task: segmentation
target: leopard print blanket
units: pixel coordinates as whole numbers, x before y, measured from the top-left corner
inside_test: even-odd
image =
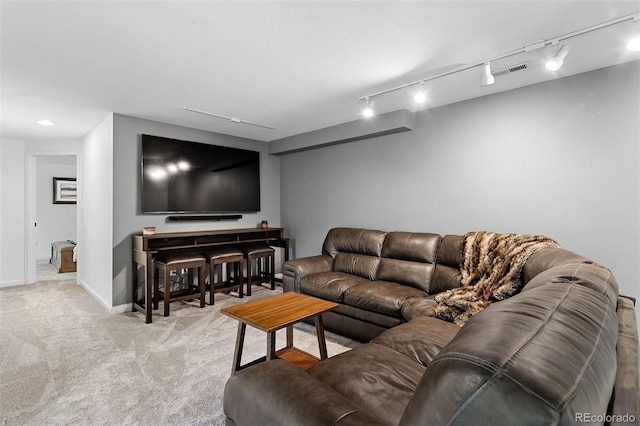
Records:
[[[461,265],[462,283],[461,287],[443,292],[435,296],[435,300],[438,304],[435,310],[437,318],[456,323],[461,326],[471,317],[493,303],[511,297],[519,291],[523,285],[521,277],[523,268],[530,255],[541,248],[557,248],[561,247],[553,240],[544,236],[511,234],[501,234],[483,231],[466,233],[461,246]]]

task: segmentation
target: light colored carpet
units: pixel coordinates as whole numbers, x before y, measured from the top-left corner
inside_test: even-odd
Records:
[[[43,281],[51,281],[76,280],[76,272],[59,273],[57,268],[53,265],[49,263],[48,259],[39,259],[36,263],[36,279],[38,282]]]
[[[171,316],[162,317],[162,303],[154,315],[153,323],[145,325],[142,313],[107,314],[74,279],[41,281],[35,284],[0,289],[0,423],[4,425],[112,425],[116,424],[193,425],[224,425],[224,416],[222,407],[224,386],[230,373],[238,322],[218,312],[220,308],[281,293],[281,287],[274,291],[254,287],[253,297],[241,299],[217,293],[215,305],[201,309],[192,303],[171,303]],[[266,349],[266,334],[248,326],[242,363],[264,356]],[[314,327],[299,323],[294,330],[294,344],[309,353],[319,354]],[[356,342],[332,333],[326,333],[328,353],[332,356],[357,346]],[[278,348],[284,345],[285,331],[277,333]]]

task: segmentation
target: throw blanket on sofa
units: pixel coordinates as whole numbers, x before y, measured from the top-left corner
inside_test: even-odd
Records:
[[[521,278],[522,270],[529,256],[539,249],[561,247],[554,241],[544,236],[511,234],[499,234],[482,231],[468,233],[464,236],[461,248],[461,264],[462,286],[436,295],[435,300],[438,304],[435,310],[437,318],[456,323],[461,326],[472,316],[479,312],[494,302],[506,299],[519,291],[523,284]]]

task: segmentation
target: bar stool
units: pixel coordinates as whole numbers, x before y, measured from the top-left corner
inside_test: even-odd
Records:
[[[214,293],[225,292],[238,289],[239,298],[243,298],[243,287],[244,281],[243,270],[244,254],[240,250],[232,248],[220,248],[208,251],[204,256],[209,261],[209,289],[210,295],[209,302],[210,306],[214,304]],[[226,279],[223,279],[223,268],[226,268]],[[218,282],[215,281],[216,269],[218,269]]]
[[[205,304],[205,274],[206,262],[205,258],[198,254],[186,253],[160,256],[154,260],[154,283],[153,308],[158,310],[158,302],[161,294],[164,299],[164,317],[169,316],[169,308],[170,302],[200,299],[200,308],[204,308]],[[188,278],[187,287],[183,289],[171,290],[171,271],[181,271],[186,269]],[[163,290],[159,290],[159,280],[160,272],[162,272],[164,283]],[[193,268],[198,269],[197,285],[194,284],[194,277],[192,272]]]
[[[247,295],[251,297],[251,289],[252,285],[258,285],[264,283],[270,283],[270,289],[275,290],[275,250],[271,247],[264,245],[246,247],[243,249],[247,263]]]

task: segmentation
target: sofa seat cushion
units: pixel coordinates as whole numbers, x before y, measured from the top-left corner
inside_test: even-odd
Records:
[[[427,367],[433,359],[455,336],[462,327],[455,324],[431,317],[421,316],[407,323],[403,324],[386,331],[379,336],[373,339],[372,343],[387,346],[418,362]]]
[[[332,310],[331,313],[336,313],[362,321],[373,324],[388,329],[399,325],[405,322],[402,318],[393,317],[388,315],[359,308],[351,305],[339,304],[337,308]],[[326,318],[326,314],[322,316]],[[368,341],[372,339],[367,339]]]
[[[401,311],[403,317],[406,321],[410,321],[418,317],[424,316],[431,317],[435,317],[435,310],[437,303],[434,298],[434,294],[427,297],[419,297],[407,299],[403,304]]]
[[[365,344],[354,349],[322,361],[307,370],[309,374],[330,387],[385,424],[397,425],[425,370],[423,365],[410,359],[387,346],[375,344]]]
[[[367,281],[363,284],[349,287],[344,293],[344,302],[345,304],[401,318],[401,309],[403,304],[407,299],[415,297],[426,297],[427,293],[412,287],[392,282],[391,281]]]
[[[301,292],[316,297],[340,303],[343,303],[343,295],[345,291],[352,287],[361,285],[370,282],[366,279],[342,272],[321,272],[303,277],[300,282],[300,288]]]

